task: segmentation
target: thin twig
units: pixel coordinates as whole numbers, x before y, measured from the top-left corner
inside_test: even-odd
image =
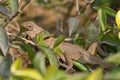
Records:
[[[80,1],[76,0],[76,9],[79,16],[81,14],[79,10],[79,2]]]
[[[25,41],[26,42],[36,46],[36,44],[32,41],[26,39],[20,36],[17,36],[13,34],[7,32],[8,35],[12,36],[17,37]]]

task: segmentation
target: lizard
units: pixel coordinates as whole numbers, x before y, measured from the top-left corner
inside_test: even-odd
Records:
[[[65,42],[63,41],[58,47],[62,50],[63,54],[59,55],[62,60],[67,63],[66,69],[67,71],[71,69],[72,69],[73,66],[72,61],[73,60],[80,61],[81,63],[81,61],[94,65],[96,64],[101,66],[102,67],[106,69],[109,69],[114,67],[116,66],[111,63],[106,62],[100,58],[97,57],[91,54],[92,53],[84,49],[78,45],[67,42]],[[37,33],[38,35],[41,31],[45,30],[39,26],[32,21],[27,21],[29,22],[25,22],[21,24],[21,25],[29,30],[30,31],[25,32],[32,38],[34,38]],[[56,39],[53,37],[46,39],[44,42],[49,45],[50,48],[52,49]]]

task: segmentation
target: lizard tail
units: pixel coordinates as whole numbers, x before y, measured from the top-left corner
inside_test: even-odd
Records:
[[[84,59],[81,61],[87,62],[87,63],[95,65],[95,64],[99,65],[104,68],[107,69],[111,69],[115,67],[115,65],[111,63],[106,62],[100,58],[97,57],[93,55],[87,54],[80,54],[82,55],[82,59]],[[86,56],[87,56],[87,57],[86,58]]]

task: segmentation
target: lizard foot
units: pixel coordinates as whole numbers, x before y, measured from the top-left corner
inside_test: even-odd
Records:
[[[76,71],[72,68],[73,67],[62,63],[59,63],[59,65],[65,68],[65,72],[70,73],[74,73]]]

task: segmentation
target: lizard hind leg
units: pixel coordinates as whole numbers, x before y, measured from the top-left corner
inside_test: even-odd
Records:
[[[87,51],[92,55],[94,55],[95,52],[97,48],[98,44],[98,42],[93,42],[89,47]]]

